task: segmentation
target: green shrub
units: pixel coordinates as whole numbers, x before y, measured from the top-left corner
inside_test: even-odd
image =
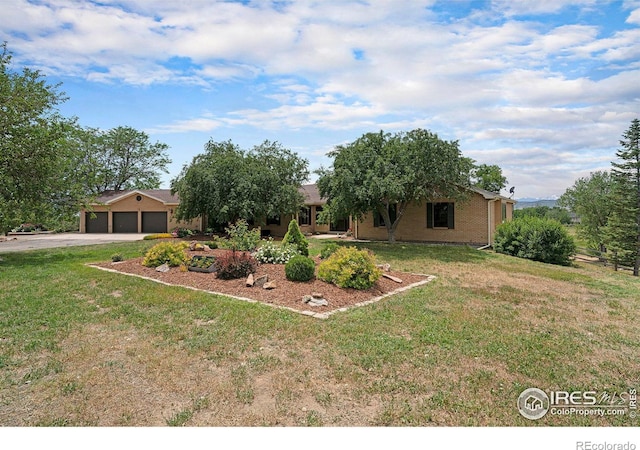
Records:
[[[315,264],[314,260],[308,257],[299,255],[293,257],[285,264],[285,274],[287,279],[291,281],[310,281],[314,276],[315,268]]]
[[[249,226],[246,220],[241,219],[230,225],[225,230],[228,236],[228,239],[216,239],[220,248],[228,248],[233,250],[246,251],[253,251],[258,245],[261,238],[259,229],[249,229]]]
[[[340,248],[341,246],[335,242],[330,242],[326,244],[325,244],[323,248],[321,249],[320,254],[320,258],[324,260],[331,256],[334,252]]]
[[[522,258],[554,264],[563,265],[570,265],[570,258],[575,254],[576,245],[574,240],[560,223],[554,220],[529,216],[520,218],[501,224],[496,230],[494,241],[494,248],[496,252],[503,253]]]
[[[288,229],[283,239],[282,244],[294,244],[297,248],[299,253],[304,256],[308,256],[309,253],[308,248],[309,243],[305,236],[301,232],[297,222],[295,219],[292,219],[289,224]]]
[[[214,265],[216,272],[216,277],[222,279],[234,279],[246,277],[251,273],[255,273],[258,264],[254,257],[248,252],[229,250],[221,255],[217,256]]]
[[[189,237],[196,233],[192,230],[187,228],[177,227],[172,231],[172,237],[176,237],[180,238]]]
[[[372,254],[365,250],[359,250],[354,247],[340,247],[328,258],[319,265],[318,270],[318,278],[343,288],[366,289],[372,287],[382,274],[381,270],[377,268]]]
[[[265,264],[285,264],[293,257],[299,254],[297,247],[292,244],[283,244],[279,245],[274,242],[272,238],[267,239],[269,240],[264,240],[257,250],[254,255],[258,262]]]
[[[188,258],[185,249],[188,248],[189,244],[183,241],[177,242],[168,242],[162,242],[157,244],[147,251],[143,260],[142,264],[147,267],[157,267],[165,263],[173,267],[178,266],[185,263]]]
[[[209,246],[210,249],[217,249],[218,247],[218,242],[214,240],[210,240],[212,241],[205,241],[204,244],[208,246]]]
[[[123,256],[119,253],[115,253],[117,254],[113,254],[111,257],[112,262],[118,262],[123,261]]]

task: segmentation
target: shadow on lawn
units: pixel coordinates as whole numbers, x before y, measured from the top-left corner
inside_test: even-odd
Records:
[[[354,246],[361,249],[368,249],[372,251],[383,260],[429,259],[447,263],[462,262],[479,262],[488,259],[488,253],[467,245],[412,243],[397,242],[393,244],[382,242],[371,242],[341,241],[337,244],[344,246]]]

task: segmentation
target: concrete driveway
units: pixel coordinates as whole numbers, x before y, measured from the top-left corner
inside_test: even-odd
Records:
[[[128,241],[142,240],[146,234],[128,234],[123,233],[109,234],[89,233],[85,234],[77,233],[53,233],[51,234],[43,234],[19,236],[6,236],[6,241],[0,240],[0,253],[5,253],[48,248],[89,245]]]

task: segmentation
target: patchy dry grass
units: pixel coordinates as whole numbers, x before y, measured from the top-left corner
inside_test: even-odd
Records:
[[[338,314],[323,322],[289,312],[87,268],[86,262],[106,261],[115,251],[127,258],[137,257],[152,244],[140,242],[3,255],[0,270],[3,289],[0,298],[0,426],[464,426],[487,425],[520,426],[583,426],[640,425],[627,417],[550,417],[533,422],[521,417],[514,404],[524,388],[625,391],[638,385],[640,338],[638,331],[640,281],[628,275],[592,266],[556,267],[462,247],[361,243],[398,270],[437,275],[436,281],[370,306]],[[321,244],[313,243],[312,252],[318,253]]]

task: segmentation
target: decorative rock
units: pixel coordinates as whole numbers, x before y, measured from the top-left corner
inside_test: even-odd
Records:
[[[308,304],[315,307],[320,306],[328,306],[328,301],[325,299],[321,299],[311,298],[313,299],[309,301]]]
[[[156,266],[156,271],[164,273],[168,272],[170,270],[170,266],[166,263],[161,265],[157,267]]]
[[[277,286],[277,284],[273,281],[268,282],[264,283],[263,288],[264,289],[271,290],[276,288]]]
[[[253,287],[255,282],[253,274],[249,274],[246,280],[246,286],[249,287]]]
[[[302,302],[306,304],[313,300],[315,298],[311,295],[304,295],[302,299]]]
[[[213,250],[211,248],[211,247],[205,244],[203,244],[204,250],[206,252]]]
[[[204,251],[205,249],[204,245],[199,243],[196,241],[191,241],[190,244],[189,249],[192,251]]]
[[[321,299],[323,298],[323,294],[322,293],[314,292],[311,295],[312,297],[317,299]]]
[[[377,265],[377,267],[385,272],[390,272],[391,268],[390,264],[386,263],[385,264],[381,264]]]
[[[402,279],[395,277],[386,273],[383,273],[382,276],[391,280],[397,283],[401,283],[403,282]]]
[[[267,281],[268,283],[268,277],[267,275],[263,275],[255,279],[254,285],[258,287],[262,287]]]

